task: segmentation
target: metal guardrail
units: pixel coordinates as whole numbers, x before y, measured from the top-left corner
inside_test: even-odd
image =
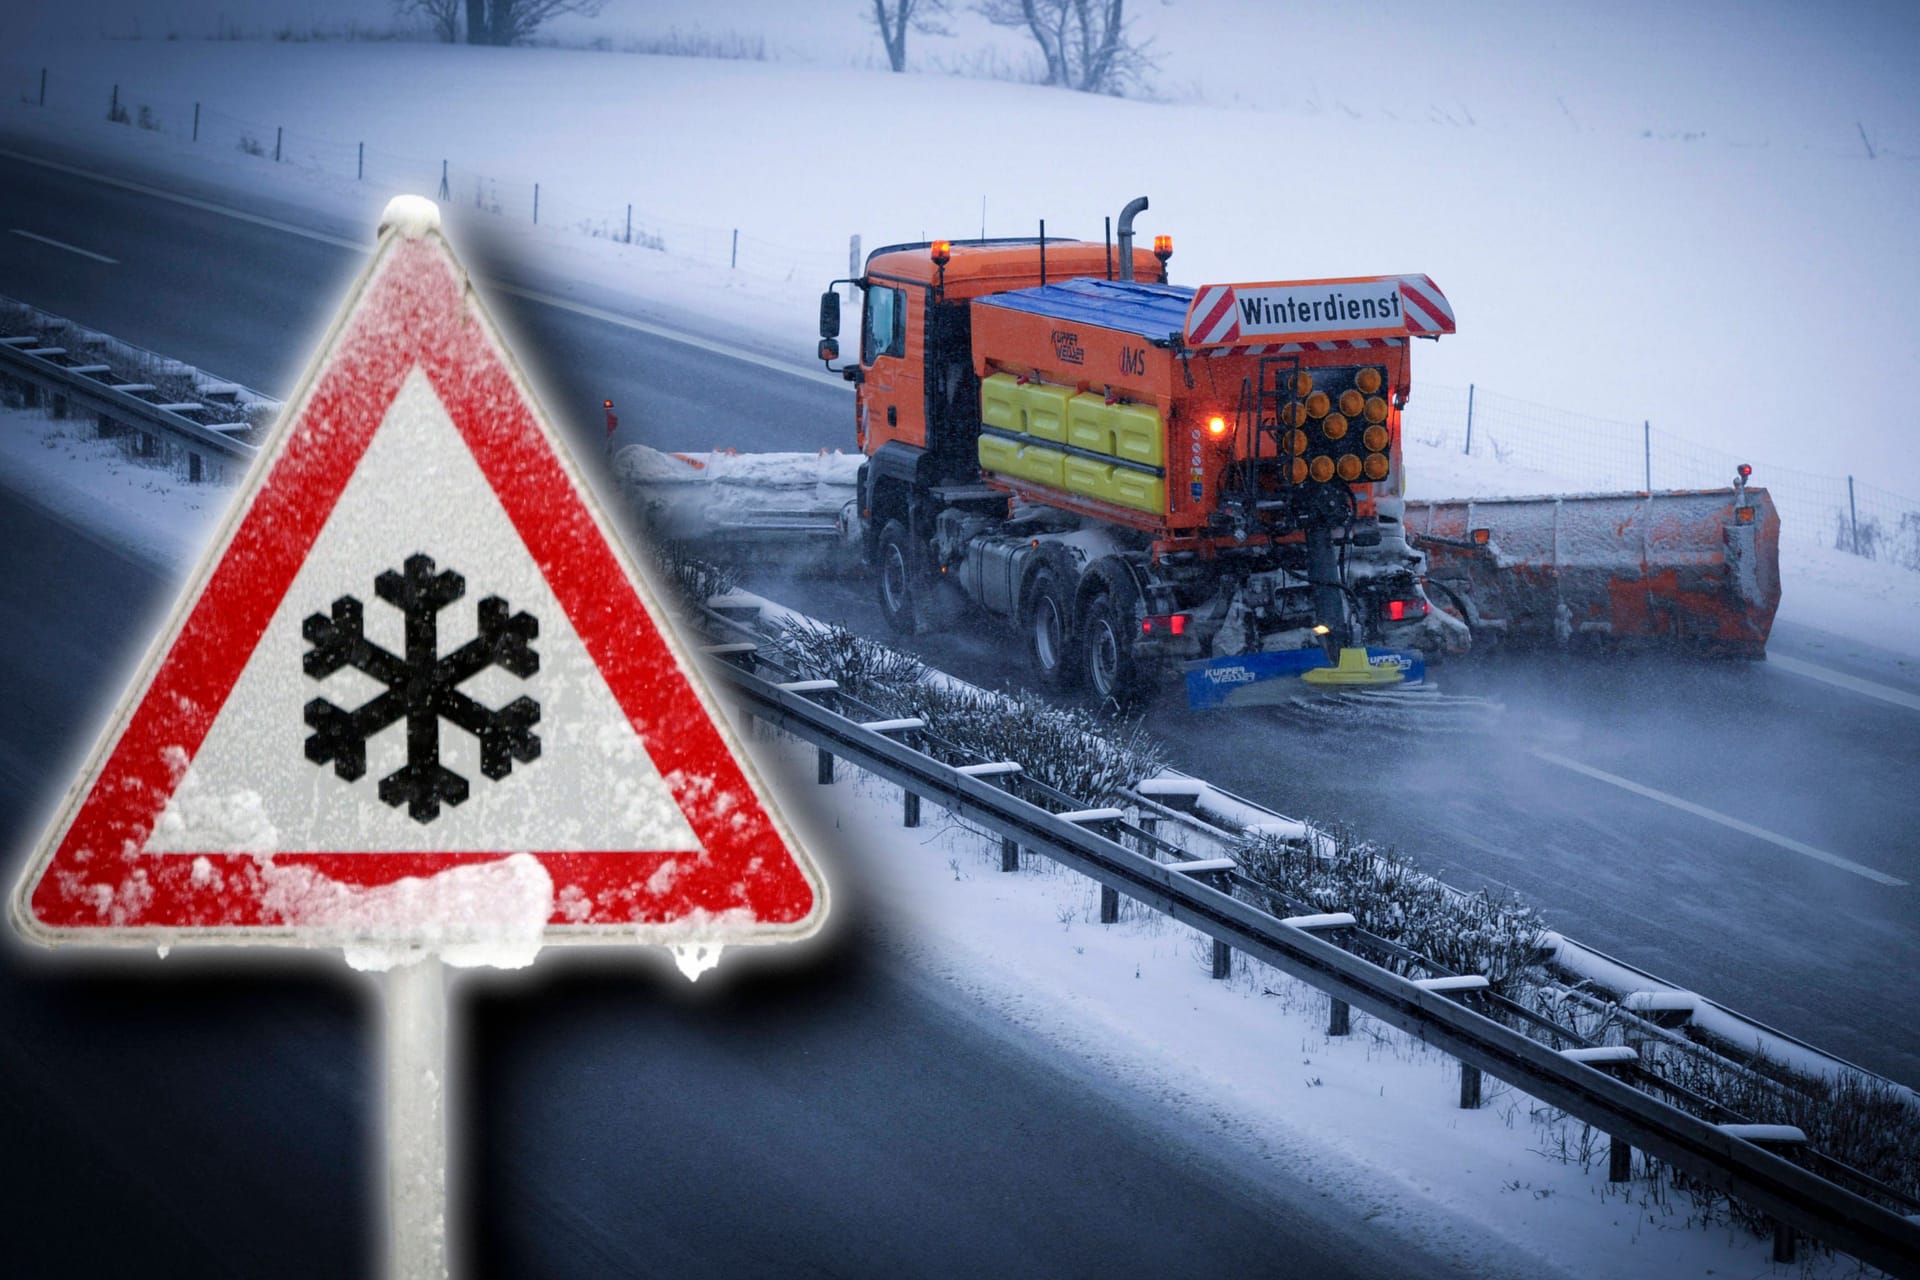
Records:
[[[142,397],[153,388],[148,384],[115,377],[110,366],[97,364],[63,365],[54,358],[65,355],[64,348],[44,346],[38,338],[23,335],[0,339],[0,375],[31,383],[68,400],[77,407],[102,417],[173,438],[191,450],[200,450],[219,457],[248,460],[258,452],[258,445],[236,438],[236,434],[188,418],[180,406],[157,403]],[[231,428],[252,430],[251,424],[233,423]]]
[[[947,763],[896,734],[916,732],[912,722],[860,722],[823,703],[838,696],[830,681],[774,681],[748,668],[766,658],[751,642],[716,645],[710,665],[724,689],[749,713],[814,744],[821,751],[821,781],[830,781],[835,756],[904,788],[909,823],[916,822],[922,796],[1017,847],[1045,856],[1096,881],[1106,894],[1124,894],[1325,992],[1456,1057],[1466,1071],[1489,1073],[1805,1233],[1893,1274],[1920,1277],[1920,1219],[1905,1217],[1832,1180],[1841,1176],[1891,1196],[1899,1195],[1835,1161],[1823,1160],[1831,1178],[1798,1166],[1768,1148],[1794,1141],[1777,1127],[1710,1123],[1609,1073],[1620,1065],[1574,1032],[1485,991],[1484,979],[1452,974],[1409,951],[1325,917],[1279,917],[1217,884],[1226,871],[1213,859],[1168,864],[1121,842],[1122,835],[1142,848],[1178,852],[1179,847],[1107,810],[1053,812],[976,767]],[[1331,927],[1394,958],[1415,961],[1435,977],[1407,978],[1317,935]],[[1560,1051],[1497,1020],[1468,1002],[1551,1029],[1574,1046]],[[1725,1109],[1656,1079],[1648,1084],[1709,1111]],[[1041,787],[1042,798],[1073,809],[1073,799]],[[1776,1257],[1791,1236],[1776,1230]]]

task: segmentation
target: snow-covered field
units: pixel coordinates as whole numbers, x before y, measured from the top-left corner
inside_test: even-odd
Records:
[[[1920,457],[1903,426],[1920,324],[1909,302],[1920,282],[1909,222],[1920,201],[1920,103],[1909,87],[1920,23],[1909,6],[1757,14],[1737,4],[1555,6],[1281,5],[1215,0],[1134,6],[1161,59],[1162,102],[1118,101],[1021,84],[867,69],[876,44],[853,1],[826,7],[743,0],[699,9],[631,1],[557,32],[620,43],[672,30],[764,36],[768,61],[721,61],[561,49],[502,50],[419,44],[161,39],[250,23],[199,4],[19,6],[0,19],[0,127],[72,132],[215,178],[352,213],[363,226],[399,185],[432,193],[447,160],[452,203],[491,206],[569,273],[762,329],[798,360],[808,348],[813,294],[847,262],[847,244],[1032,231],[1090,235],[1133,194],[1154,199],[1141,230],[1175,234],[1174,278],[1187,283],[1426,271],[1450,292],[1460,333],[1419,353],[1417,378],[1654,426],[1768,464],[1862,479],[1920,497]],[[921,64],[1024,60],[1023,37],[963,22],[953,38],[915,37]],[[392,24],[387,0],[320,6],[277,0],[251,19],[258,28]],[[581,225],[623,234],[625,207],[665,249],[577,244]],[[156,132],[103,120],[113,85],[131,114],[148,107]],[[239,135],[270,151],[283,126],[287,164],[240,152]],[[732,230],[741,232],[739,271],[692,270],[730,260]],[[533,185],[540,184],[542,235],[530,234]],[[200,143],[185,141],[196,101],[203,107]],[[48,107],[34,108],[40,68],[48,68]],[[367,145],[367,181],[354,182],[359,142]],[[78,40],[98,30],[145,39]]]

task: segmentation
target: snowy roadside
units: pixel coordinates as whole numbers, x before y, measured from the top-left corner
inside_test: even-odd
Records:
[[[1198,935],[1142,908],[1125,907],[1118,927],[1097,925],[1097,888],[1077,876],[1033,861],[1017,876],[998,872],[998,847],[932,810],[922,830],[900,829],[896,791],[858,772],[829,789],[812,784],[812,749],[768,734],[754,748],[831,876],[856,881],[894,917],[888,937],[914,969],[1039,1037],[1088,1079],[1169,1108],[1196,1140],[1239,1153],[1235,1163],[1257,1181],[1261,1167],[1307,1169],[1328,1194],[1366,1207],[1364,1217],[1492,1274],[1699,1275],[1765,1271],[1765,1245],[1640,1182],[1623,1191],[1604,1182],[1604,1142],[1517,1092],[1495,1086],[1479,1112],[1456,1109],[1457,1067],[1445,1056],[1357,1017],[1354,1035],[1338,1040],[1324,1035],[1325,997],[1243,958],[1227,983],[1207,977],[1210,949]],[[88,425],[18,411],[0,414],[0,483],[21,488],[65,519],[124,546],[168,573],[181,572],[205,548],[228,490],[195,486],[121,460],[115,443],[87,439]],[[1825,1261],[1806,1274],[1838,1273],[1839,1264]]]

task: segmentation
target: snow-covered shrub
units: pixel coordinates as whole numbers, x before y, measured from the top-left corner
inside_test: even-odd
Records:
[[[929,671],[918,658],[864,638],[841,626],[804,619],[788,621],[779,626],[772,642],[774,650],[807,672],[810,678],[834,679],[848,696],[872,707],[883,716],[914,715],[925,701],[919,690]]]
[[[1849,1073],[1833,1076],[1808,1076],[1762,1059],[1753,1071],[1705,1050],[1691,1051],[1680,1045],[1664,1044],[1641,1056],[1649,1072],[1726,1107],[1752,1123],[1797,1125],[1807,1136],[1810,1147],[1910,1197],[1920,1197],[1920,1109],[1909,1090],[1875,1078]],[[1792,1148],[1780,1153],[1794,1160]]]
[[[714,596],[727,594],[739,588],[739,577],[732,570],[698,558],[682,543],[670,541],[652,543],[653,558],[658,570],[658,578],[678,596],[674,603],[682,607],[703,605]]]
[[[1507,994],[1536,972],[1545,923],[1533,908],[1515,899],[1495,899],[1483,893],[1463,894],[1432,878],[1392,851],[1355,839],[1349,831],[1336,831],[1295,841],[1264,834],[1246,836],[1237,853],[1243,874],[1268,889],[1311,904],[1315,912],[1351,912],[1360,927],[1456,972],[1485,975],[1494,991]],[[1381,962],[1398,972],[1412,967],[1381,958]],[[1293,914],[1293,909],[1277,902],[1271,906],[1280,915]]]
[[[808,621],[784,625],[773,644],[809,677],[835,679],[844,693],[887,717],[919,716],[927,721],[931,733],[989,760],[1010,760],[1021,764],[1024,774],[1088,804],[1098,803],[1164,768],[1166,754],[1137,721],[1110,718],[1075,708],[1061,708],[1033,694],[1002,694],[927,678],[929,673],[920,660],[838,626]]]

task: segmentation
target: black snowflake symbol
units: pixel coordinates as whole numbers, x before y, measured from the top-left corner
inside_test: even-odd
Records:
[[[376,577],[376,595],[405,614],[405,657],[397,656],[367,640],[363,633],[363,605],[357,597],[341,596],[332,603],[330,618],[317,612],[304,619],[303,636],[313,647],[303,656],[305,674],[320,680],[349,665],[387,686],[377,697],[351,712],[318,697],[305,704],[305,723],[315,731],[306,740],[305,755],[316,764],[332,763],[336,776],[351,783],[365,774],[367,740],[404,717],[407,728],[408,765],[380,780],[379,797],[390,806],[407,805],[411,817],[424,825],[438,817],[442,803],[457,806],[468,798],[468,780],[439,764],[439,721],[443,718],[479,738],[482,774],[496,781],[509,775],[515,759],[524,764],[539,758],[542,742],[530,729],[540,720],[540,704],[524,695],[494,712],[459,691],[457,685],[492,665],[525,679],[539,671],[539,656],[529,643],[538,636],[538,620],[525,611],[510,615],[506,600],[492,595],[478,603],[478,636],[445,657],[437,656],[437,613],[465,595],[465,579],[455,571],[436,572],[433,558],[418,553],[405,560],[404,573],[388,570]]]

